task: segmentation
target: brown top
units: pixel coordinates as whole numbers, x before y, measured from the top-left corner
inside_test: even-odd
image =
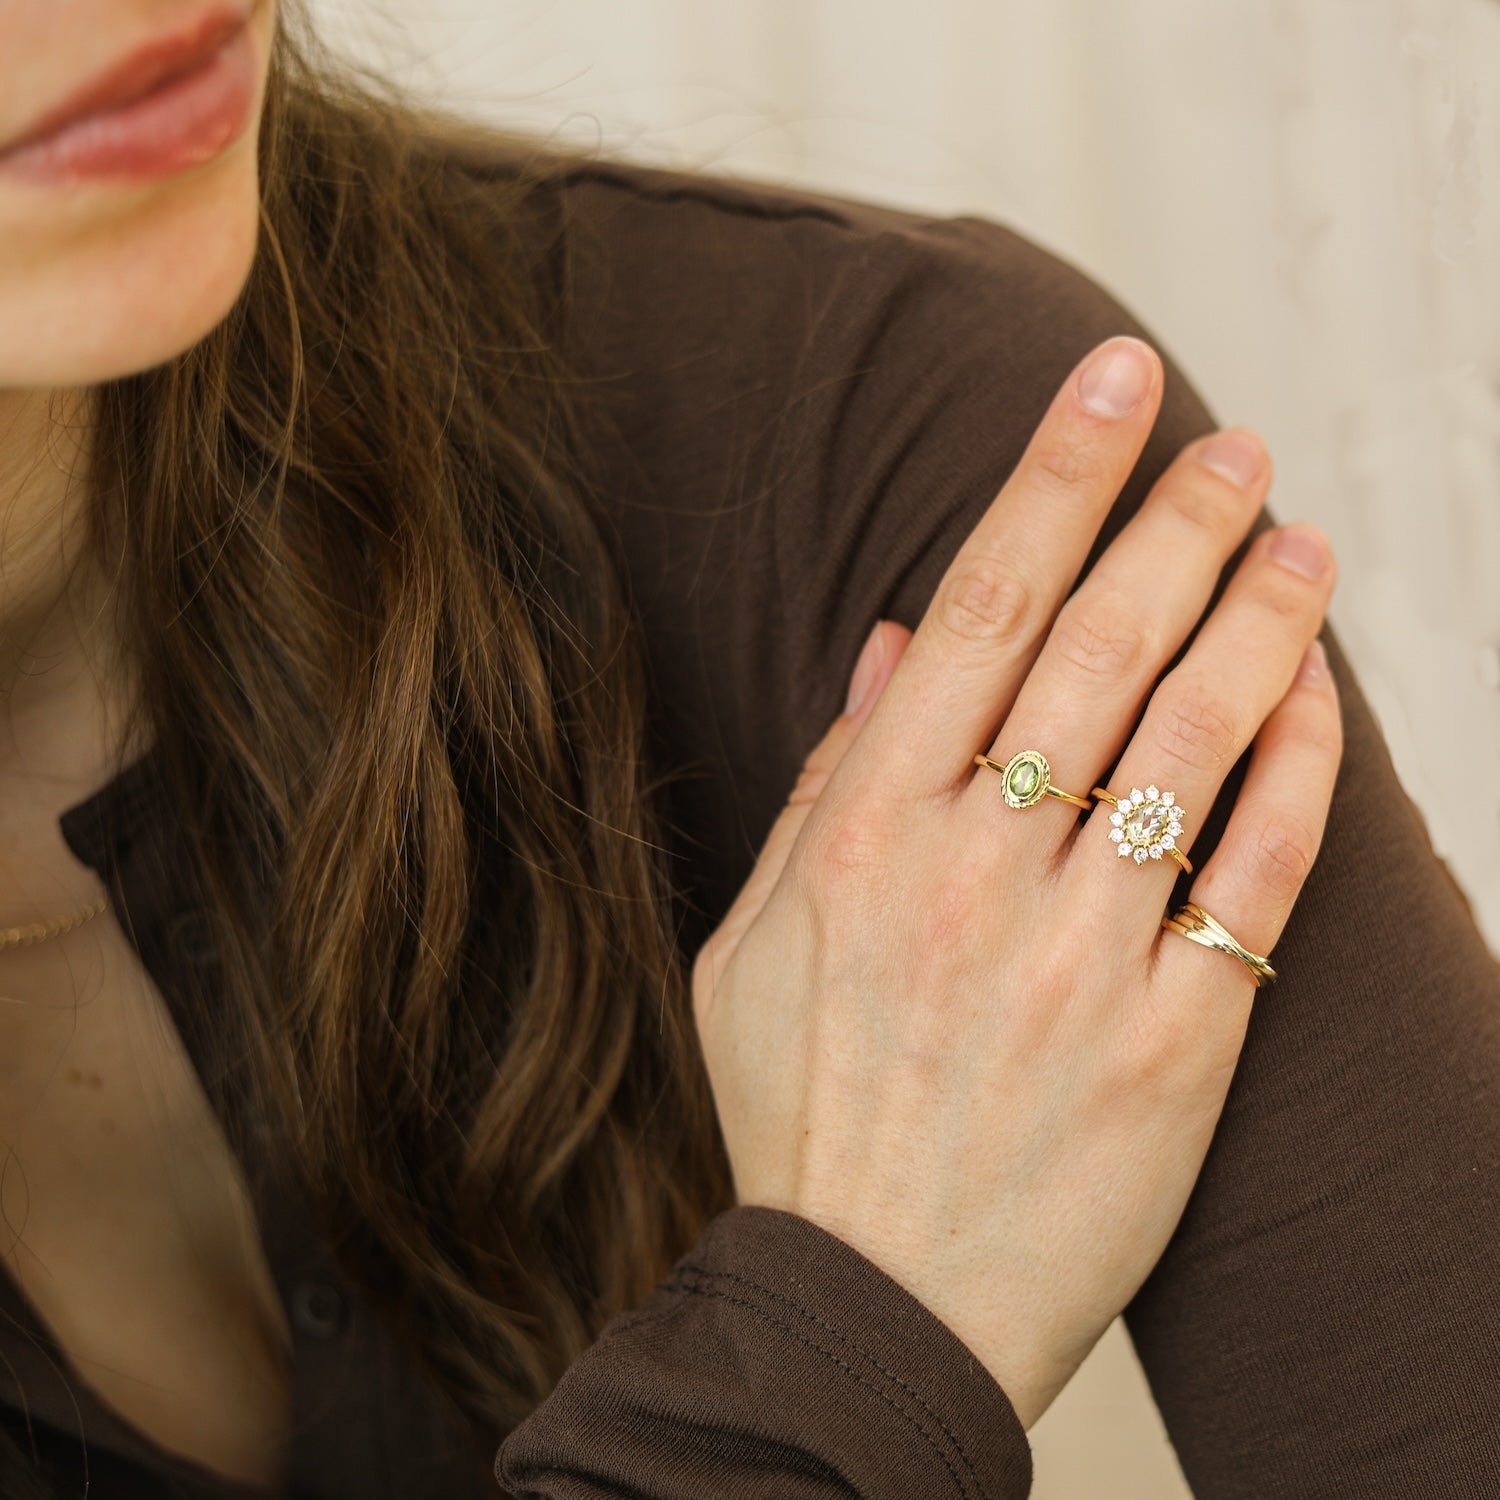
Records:
[[[996,493],[1070,366],[1108,334],[1147,331],[1086,276],[999,224],[971,216],[932,218],[842,199],[617,163],[594,163],[536,198],[537,284],[562,299],[557,335],[584,381],[605,515],[617,535],[654,676],[653,742],[664,766],[694,769],[666,792],[679,878],[702,911],[685,915],[681,944],[691,954],[740,887],[806,753],[837,714],[860,642],[880,615],[916,627],[944,567]],[[1216,1136],[1176,1235],[1125,1315],[1189,1484],[1203,1498],[1500,1494],[1500,1386],[1492,1350],[1500,1286],[1500,975],[1405,793],[1336,640],[1328,640],[1347,725],[1345,757],[1322,853],[1274,957],[1281,981],[1258,1002]],[[1002,1391],[944,1324],[855,1250],[798,1217],[753,1206],[723,1213],[642,1307],[621,1315],[499,1452],[497,1474],[511,1492],[560,1497],[1024,1496],[1030,1487],[1030,1447]],[[266,1248],[295,1338],[295,1434],[289,1493],[309,1497],[477,1496],[449,1410],[403,1362],[291,1197],[251,1174]],[[61,819],[68,845],[109,882],[119,914],[201,1070],[212,1065],[186,979],[216,959],[172,874],[173,804],[148,755]],[[114,1416],[47,1347],[45,1331],[9,1283],[0,1284],[16,1327],[0,1327],[0,1417],[22,1432],[21,1385],[37,1439],[82,1492],[81,1431],[97,1496],[259,1496],[165,1452]],[[1110,539],[1181,445],[1216,423],[1168,355],[1165,401],[1149,445],[1094,552]],[[1205,854],[1219,838],[1243,762],[1201,832]],[[554,242],[558,197],[568,199],[568,233]]]

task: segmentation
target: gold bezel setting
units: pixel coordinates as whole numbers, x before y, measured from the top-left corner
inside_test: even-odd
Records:
[[[1030,808],[1043,799],[1051,783],[1050,765],[1045,756],[1034,750],[1025,750],[1012,757],[1002,772],[1002,794],[1008,806],[1018,809]]]

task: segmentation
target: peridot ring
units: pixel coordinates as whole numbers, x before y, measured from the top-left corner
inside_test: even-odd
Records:
[[[1032,807],[1047,795],[1091,811],[1093,804],[1090,800],[1064,791],[1052,784],[1050,763],[1039,751],[1025,750],[1014,756],[1004,765],[983,754],[975,754],[974,763],[990,768],[1002,776],[1002,796],[1009,807],[1020,809]]]

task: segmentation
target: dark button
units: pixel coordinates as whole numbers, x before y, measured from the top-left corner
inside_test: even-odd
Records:
[[[341,1332],[347,1320],[347,1306],[344,1296],[331,1282],[317,1278],[309,1278],[296,1282],[292,1287],[289,1302],[291,1319],[296,1329],[310,1338],[321,1340],[331,1339]]]
[[[175,916],[169,924],[167,937],[172,953],[182,961],[195,965],[207,965],[216,962],[219,955],[207,918],[197,910],[186,910]]]

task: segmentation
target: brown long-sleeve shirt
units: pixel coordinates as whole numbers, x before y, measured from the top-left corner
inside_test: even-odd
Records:
[[[662,767],[692,769],[666,789],[678,881],[693,895],[680,943],[691,954],[743,882],[806,753],[838,712],[861,640],[882,615],[915,628],[947,563],[999,489],[1069,367],[1110,333],[1151,334],[1076,268],[995,222],[970,216],[932,218],[837,197],[602,162],[538,192],[525,228],[538,287],[556,302],[555,334],[580,377],[606,522],[617,535],[653,670],[652,742]],[[1281,980],[1258,1001],[1216,1136],[1177,1232],[1125,1317],[1189,1484],[1201,1498],[1500,1495],[1500,1379],[1495,1351],[1500,1270],[1490,1245],[1500,1214],[1500,975],[1402,787],[1336,638],[1326,634],[1347,725],[1345,755],[1322,853],[1274,956]],[[1032,1476],[1028,1442],[1002,1390],[937,1317],[854,1249],[792,1214],[746,1206],[722,1214],[642,1307],[620,1315],[498,1452],[497,1475],[509,1492],[557,1497],[1025,1496]],[[409,1368],[287,1192],[257,1185],[258,1220],[295,1341],[295,1430],[287,1494],[308,1497],[476,1496],[467,1450],[443,1401]],[[111,884],[117,911],[200,1067],[211,1057],[189,976],[215,960],[195,911],[173,883],[173,801],[148,755],[61,819],[68,845]],[[0,1277],[0,1419],[24,1431],[21,1389],[38,1443],[81,1488],[83,1435],[94,1495],[239,1500],[263,1494],[164,1451],[94,1397],[11,1283]],[[1098,541],[1096,557],[1181,446],[1216,423],[1167,352],[1164,406],[1144,455]],[[1212,850],[1239,782],[1239,767],[1203,828],[1195,858]]]

